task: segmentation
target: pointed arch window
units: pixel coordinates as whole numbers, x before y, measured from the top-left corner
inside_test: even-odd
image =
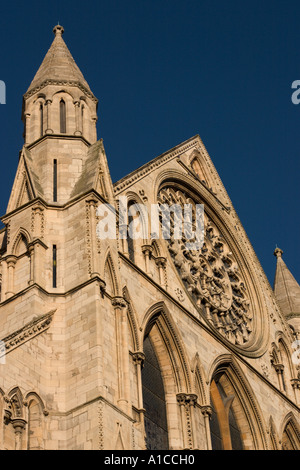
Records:
[[[134,242],[131,232],[130,234],[130,230],[128,230],[127,235],[127,239],[128,251],[129,259],[134,263],[135,261],[135,257]],[[134,219],[132,214],[130,210],[130,206],[131,207],[136,203],[133,201],[129,203],[128,208],[128,227],[132,226]]]
[[[295,418],[291,417],[285,426],[282,436],[282,450],[299,450],[300,448],[300,440],[299,438],[300,434],[300,430],[297,423],[294,419]]]
[[[43,135],[43,117],[44,119],[43,114],[43,105],[44,104],[40,103],[39,111],[40,127],[40,137],[44,136]]]
[[[166,404],[164,386],[160,368],[154,348],[149,335],[147,335],[144,340],[143,348],[145,356],[144,366],[142,370],[142,380],[143,402],[143,406],[145,410],[145,422],[146,444],[147,449],[160,450],[168,450],[168,432],[167,427]]]
[[[54,159],[53,162],[53,202],[57,202],[57,159]]]
[[[198,176],[201,182],[207,184],[207,181],[202,168],[201,167],[199,160],[196,156],[191,162],[191,166],[194,171]]]
[[[211,432],[212,450],[243,450],[244,448],[240,430],[236,420],[235,414],[232,406],[235,396],[226,394],[218,378],[215,378],[211,384],[211,395],[212,413],[210,426]]]
[[[60,133],[66,133],[66,105],[64,100],[62,98],[60,101]]]
[[[82,103],[81,108],[81,131],[83,134],[84,130],[84,106]]]
[[[28,406],[28,435],[27,450],[43,450],[43,434],[42,411],[39,403],[35,400],[31,400]]]

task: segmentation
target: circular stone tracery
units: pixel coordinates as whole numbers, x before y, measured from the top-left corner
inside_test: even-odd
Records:
[[[237,262],[226,241],[217,227],[204,210],[204,242],[201,249],[187,249],[186,241],[191,242],[183,236],[179,239],[174,238],[174,217],[171,211],[170,237],[167,241],[170,254],[186,289],[198,308],[200,308],[206,319],[219,333],[232,343],[236,345],[247,345],[252,332],[252,314],[250,306],[249,294]],[[195,229],[196,202],[182,190],[177,190],[171,187],[165,187],[159,191],[158,200],[159,205],[165,204],[169,205],[178,204],[184,209],[184,204],[191,204],[193,209],[192,213],[194,214],[193,225]]]

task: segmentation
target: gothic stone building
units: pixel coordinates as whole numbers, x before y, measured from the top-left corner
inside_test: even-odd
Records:
[[[300,287],[284,263],[281,249],[276,249],[277,266],[273,292],[219,176],[199,136],[193,137],[156,158],[114,184],[111,180],[103,141],[96,136],[97,100],[62,39],[63,28],[56,25],[54,40],[23,99],[24,143],[0,236],[1,290],[0,315],[1,347],[0,362],[0,449],[97,449],[101,450],[186,449],[300,449],[299,413],[300,393],[299,353],[300,307]],[[140,228],[147,226],[147,220],[137,208],[163,204],[204,204],[204,243],[201,249],[186,250],[186,239],[154,237],[144,230],[141,237],[126,237],[129,225],[139,220]],[[108,212],[117,216],[118,237],[101,237],[97,231],[101,218],[97,209],[102,204],[109,204]],[[126,196],[131,212],[128,224],[120,223],[120,196]]]

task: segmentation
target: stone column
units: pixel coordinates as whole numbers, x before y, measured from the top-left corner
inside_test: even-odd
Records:
[[[167,287],[166,284],[165,280],[164,271],[166,264],[166,258],[164,257],[157,257],[155,260],[156,265],[157,265],[159,272],[159,277],[160,285],[165,288]]]
[[[183,448],[190,450],[194,449],[195,443],[194,445],[195,425],[194,408],[197,401],[197,395],[184,393],[180,393],[176,396],[180,409],[181,417],[183,433]]]
[[[129,256],[127,239],[128,235],[127,231],[128,229],[127,224],[120,224],[119,227],[119,237],[121,240],[121,248],[123,253],[127,256]]]
[[[32,244],[28,246],[28,250],[30,259],[30,277],[28,283],[30,285],[32,285],[34,282],[35,274],[34,263],[35,253],[34,244],[33,246]]]
[[[99,117],[96,116],[92,117],[93,125],[92,140],[93,138],[92,142],[96,142],[97,140],[97,126],[96,128],[98,118]]]
[[[22,437],[23,431],[25,428],[26,422],[24,419],[20,418],[15,418],[11,420],[11,422],[15,431],[15,450],[22,450]]]
[[[47,112],[46,111],[47,125],[45,132],[47,134],[53,134],[53,131],[51,127],[51,111],[50,106],[51,108],[52,101],[51,99],[47,99],[45,103]]]
[[[137,376],[138,398],[138,407],[140,414],[141,423],[142,423],[144,427],[144,416],[145,410],[143,407],[143,403],[142,382],[142,370],[145,358],[145,356],[143,352],[138,351],[134,353],[133,354],[133,360],[136,366]]]
[[[284,388],[283,376],[284,366],[283,364],[278,363],[273,365],[276,371],[278,378],[280,391],[283,392],[285,391]]]
[[[207,320],[211,323],[213,323],[213,320],[211,316],[210,305],[208,302],[205,302],[205,311]]]
[[[7,264],[5,260],[1,261],[1,302],[2,302],[6,299],[7,283],[7,274],[8,276]]]
[[[14,275],[15,267],[17,259],[15,256],[11,255],[6,259],[7,265],[7,287],[6,298],[8,298],[14,295]]]
[[[130,405],[130,392],[129,369],[129,351],[128,342],[127,319],[127,304],[123,297],[116,296],[112,300],[112,304],[115,310],[116,324],[116,336],[117,358],[119,394],[118,403],[121,409],[128,414],[131,414]]]
[[[29,129],[29,123],[30,113],[25,113],[25,124],[24,128],[25,127],[24,131],[25,144],[27,144],[29,140],[29,135],[28,137]]]
[[[291,380],[291,384],[294,391],[295,401],[298,406],[299,406],[300,400],[300,379],[298,378],[296,378]]]
[[[97,234],[96,231],[96,211],[98,200],[96,199],[90,199],[86,201],[89,206],[89,216],[90,222],[89,220],[90,228],[90,248],[91,252],[90,257],[91,268],[90,277],[100,277],[100,269],[99,265],[100,261],[97,250],[96,243]]]
[[[201,407],[201,412],[204,418],[205,429],[207,446],[207,450],[212,450],[211,434],[210,429],[210,423],[209,423],[212,412],[212,410],[211,406],[207,405]]]
[[[147,244],[143,245],[142,246],[142,251],[144,255],[145,259],[145,270],[146,274],[150,275],[150,255],[152,254],[153,248],[151,245]]]
[[[74,135],[82,135],[82,133],[80,129],[80,101],[74,101],[75,113],[75,130]]]

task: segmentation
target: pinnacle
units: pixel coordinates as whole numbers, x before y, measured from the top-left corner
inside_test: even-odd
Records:
[[[55,37],[43,61],[29,87],[27,93],[41,87],[46,83],[52,82],[54,83],[63,82],[74,83],[74,85],[82,85],[87,91],[91,93],[89,86],[71,54],[62,36],[64,32],[64,28],[58,24],[53,29]]]
[[[275,248],[274,254],[277,258],[277,264],[274,285],[274,292],[282,311],[285,315],[300,313],[300,287],[298,283],[292,274],[287,267],[282,257],[283,251],[279,248]]]
[[[283,252],[284,251],[279,248],[277,246],[274,252],[274,257],[275,255],[278,259],[280,257],[281,259]]]
[[[59,24],[57,25],[53,28],[53,33],[54,31],[55,36],[58,35],[62,35],[64,32],[64,28],[60,25]]]

